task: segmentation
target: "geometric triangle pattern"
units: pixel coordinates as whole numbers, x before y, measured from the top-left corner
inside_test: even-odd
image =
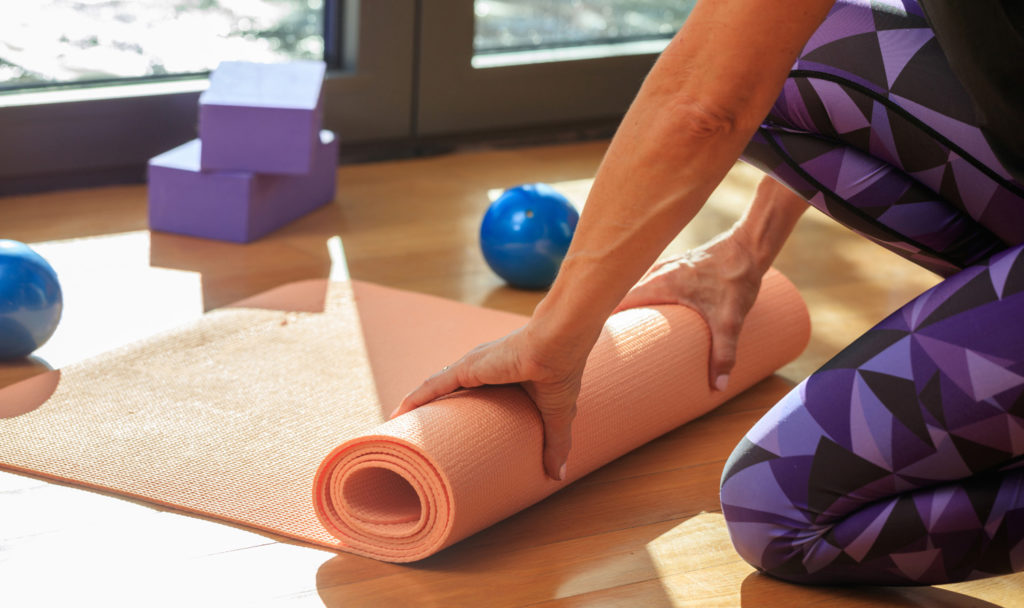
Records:
[[[858,233],[944,277],[979,262],[1008,247],[1024,243],[1024,189],[999,162],[978,126],[971,99],[952,71],[919,7],[912,0],[883,2],[838,1],[802,53],[771,110],[741,157],[799,194],[813,206]]]
[[[727,461],[721,485],[722,509],[738,552],[755,567],[779,578],[813,584],[936,584],[1024,570],[1024,188],[999,164],[978,127],[971,100],[952,72],[919,6],[911,0],[839,1],[807,44],[769,115],[742,157],[802,196],[813,206],[862,235],[947,278],[895,312],[801,383],[754,426]]]
[[[722,509],[738,552],[752,565],[774,576],[802,583],[935,584],[1024,570],[1024,285],[1011,289],[1008,276],[1024,283],[1024,246],[1020,244],[950,277],[897,310],[796,387],[752,428],[726,463],[721,486]]]

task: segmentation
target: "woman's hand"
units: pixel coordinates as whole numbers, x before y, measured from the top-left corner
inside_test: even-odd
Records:
[[[657,262],[622,300],[615,310],[660,304],[682,304],[694,309],[703,317],[711,332],[711,351],[709,361],[709,384],[716,390],[724,390],[735,362],[737,341],[744,320],[757,296],[762,277],[777,256],[797,222],[808,206],[804,200],[771,178],[765,177],[759,185],[750,207],[732,229],[703,245],[680,256]]]
[[[764,271],[755,262],[752,253],[741,244],[734,231],[722,235],[702,246],[675,257],[657,262],[620,303],[616,311],[637,307],[661,304],[681,304],[692,308],[702,316],[710,329],[711,341],[709,380],[711,387],[720,391],[725,390],[735,361],[737,340],[744,320],[756,298]]]
[[[428,379],[404,398],[391,417],[406,413],[436,398],[463,388],[500,384],[520,383],[536,405],[542,419],[544,430],[543,464],[548,477],[559,481],[565,479],[565,465],[571,446],[571,426],[576,414],[576,401],[580,391],[582,373],[593,341],[550,340],[548,333],[538,329],[537,324],[544,324],[541,317],[540,322],[533,320],[522,328],[498,340],[479,346]]]

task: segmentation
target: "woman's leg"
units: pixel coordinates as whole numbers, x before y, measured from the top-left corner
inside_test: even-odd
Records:
[[[998,164],[972,122],[970,103],[951,74],[916,6],[909,2],[859,3],[840,1],[807,47],[773,112],[747,150],[746,157],[831,216],[881,244],[949,278],[882,322],[801,384],[754,427],[727,462],[722,485],[722,507],[738,552],[759,569],[789,580],[812,583],[857,582],[879,584],[937,583],[1024,569],[1024,253],[1024,191]]]
[[[975,127],[972,103],[950,70],[919,9],[911,2],[849,2],[840,0],[804,50],[772,111],[744,154],[744,158],[786,184],[820,210],[862,234],[944,276],[982,260],[998,250],[1024,242],[1024,189],[999,165],[980,131]]]
[[[723,474],[722,507],[738,552],[752,565],[780,578],[809,583],[929,584],[1024,570],[1024,377],[1024,246],[1018,246],[949,278],[887,318],[802,383],[755,425],[731,456]]]

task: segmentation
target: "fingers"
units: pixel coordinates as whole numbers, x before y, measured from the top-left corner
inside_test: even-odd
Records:
[[[456,369],[452,366],[445,366],[442,370],[429,378],[418,387],[404,397],[400,404],[392,413],[390,419],[397,417],[421,406],[437,398],[455,391],[461,387]]]
[[[558,481],[566,479],[566,463],[571,447],[571,426],[576,414],[576,400],[579,394],[581,377],[586,360],[586,352],[579,361],[572,361],[572,370],[566,373],[552,371],[552,367],[532,360],[520,344],[522,334],[514,332],[505,338],[479,347],[435,374],[406,396],[392,414],[391,419],[403,415],[437,398],[459,389],[479,386],[521,383],[540,413],[544,429],[543,467],[547,476]]]
[[[539,408],[544,429],[544,447],[542,459],[546,475],[553,480],[562,481],[566,478],[566,464],[572,444],[571,435],[572,422],[576,414],[576,408],[571,401],[568,407],[551,407]],[[450,393],[462,387],[457,378],[457,372],[453,366],[444,369],[433,376],[404,398],[399,406],[391,415],[392,419],[417,408],[439,397]],[[540,397],[531,386],[528,391],[535,402],[545,397]]]
[[[508,363],[513,357],[505,341],[501,340],[480,345],[455,362],[444,367],[407,395],[391,415],[391,419],[406,413],[440,397],[451,393],[461,388],[470,388],[488,384],[503,384],[517,382],[523,380]]]

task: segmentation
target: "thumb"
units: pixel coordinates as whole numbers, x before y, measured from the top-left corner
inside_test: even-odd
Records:
[[[725,391],[728,385],[731,373],[735,365],[738,338],[743,320],[732,316],[716,317],[709,320],[709,326],[711,337],[711,350],[709,364],[709,372],[710,386],[717,391]]]
[[[545,471],[549,478],[558,481],[564,480],[566,476],[566,463],[572,444],[571,428],[576,412],[576,408],[574,404],[571,408],[549,409],[545,408],[540,410],[544,429],[544,439],[543,462]]]

